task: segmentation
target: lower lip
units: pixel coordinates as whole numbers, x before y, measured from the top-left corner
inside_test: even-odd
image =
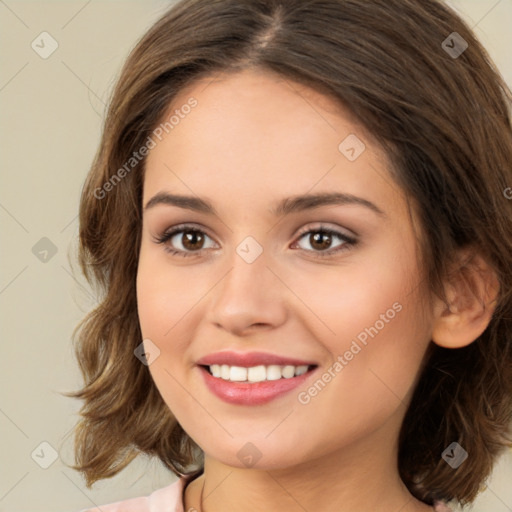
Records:
[[[199,366],[199,369],[202,374],[206,384],[210,391],[219,398],[228,403],[240,405],[259,405],[267,403],[274,399],[291,391],[302,384],[314,373],[315,369],[309,371],[302,375],[287,379],[282,378],[274,381],[266,381],[254,383],[242,382],[234,382],[214,377],[203,367]]]

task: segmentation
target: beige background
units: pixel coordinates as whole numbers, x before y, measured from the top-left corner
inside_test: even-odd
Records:
[[[92,490],[87,490],[80,476],[64,464],[73,462],[71,438],[65,436],[75,423],[80,404],[58,393],[79,388],[81,380],[71,347],[70,335],[75,325],[96,302],[88,290],[81,287],[72,275],[68,253],[72,256],[76,244],[78,199],[82,184],[98,144],[106,100],[123,61],[137,40],[171,4],[162,0],[114,1],[93,0],[50,2],[0,0],[1,63],[0,68],[1,145],[2,165],[0,196],[0,221],[2,232],[2,261],[0,273],[0,299],[2,330],[0,413],[1,450],[0,463],[0,512],[76,512],[87,507],[148,493],[175,480],[158,462],[140,458],[118,476],[98,483]],[[512,0],[458,0],[450,3],[467,19],[498,64],[508,83],[512,85],[512,33]],[[512,512],[512,454],[510,450],[496,468],[488,487],[481,495],[474,508],[477,512]],[[44,30],[58,42],[58,49],[46,59],[41,58],[30,45]],[[31,251],[37,243],[39,250],[49,249],[45,263]],[[46,470],[37,465],[51,462],[52,449],[41,442],[48,442],[59,456]],[[57,252],[53,256],[48,241],[39,242],[42,237],[48,238]]]

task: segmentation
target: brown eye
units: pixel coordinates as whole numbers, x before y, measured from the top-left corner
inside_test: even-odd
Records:
[[[318,232],[310,234],[309,239],[309,244],[316,249],[321,250],[325,250],[329,248],[332,242],[332,237],[329,233],[321,232]]]
[[[213,248],[215,245],[209,236],[201,230],[194,227],[190,227],[185,225],[181,225],[169,230],[168,230],[156,239],[157,243],[164,245],[166,251],[174,255],[189,256],[193,256],[193,253],[199,253],[203,250],[209,248]],[[211,241],[209,247],[207,244],[208,240]]]
[[[357,240],[354,238],[343,233],[324,227],[320,227],[315,229],[309,229],[308,231],[304,231],[299,237],[293,248],[298,247],[303,250],[310,253],[317,257],[326,257],[333,256],[339,252],[351,249],[353,247],[357,244]],[[311,248],[311,249],[303,246],[301,241],[305,239]],[[333,246],[333,242],[334,244],[337,238],[340,242]]]
[[[202,245],[204,244],[204,237],[202,233],[198,231],[182,231],[183,234],[181,238],[181,242],[184,248],[187,250],[193,251],[202,249]]]

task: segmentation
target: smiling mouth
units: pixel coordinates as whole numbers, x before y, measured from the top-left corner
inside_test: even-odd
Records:
[[[251,384],[254,383],[284,380],[289,380],[303,375],[315,369],[318,365],[301,365],[297,366],[291,365],[260,365],[249,367],[234,366],[225,364],[214,364],[210,365],[199,365],[213,377],[224,381]]]

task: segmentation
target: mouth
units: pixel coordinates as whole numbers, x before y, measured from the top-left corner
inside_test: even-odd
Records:
[[[318,365],[304,361],[265,354],[239,354],[225,352],[206,357],[198,361],[197,366],[209,391],[224,402],[237,405],[262,405],[288,393],[302,384],[312,376],[317,369]]]

